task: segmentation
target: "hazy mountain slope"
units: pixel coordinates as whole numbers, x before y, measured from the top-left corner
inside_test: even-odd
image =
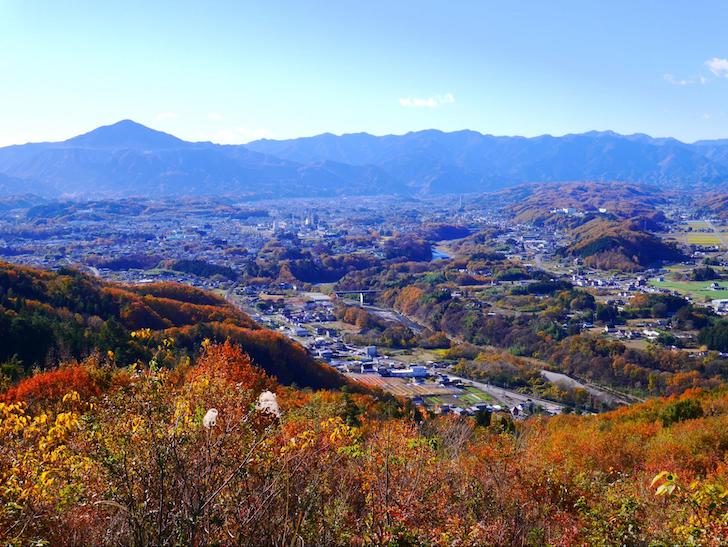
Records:
[[[42,143],[0,148],[0,172],[14,178],[33,182],[33,191],[43,195],[61,194],[122,196],[127,195],[159,196],[180,195],[226,195],[268,197],[313,195],[358,194],[373,194],[397,192],[397,185],[379,169],[371,166],[363,167],[323,161],[304,165],[255,152],[241,146],[225,146],[208,143],[189,143],[162,132],[155,131],[130,121],[126,120],[59,143]]]
[[[694,145],[704,156],[715,162],[723,164],[728,164],[728,139],[715,140],[697,141]]]
[[[466,130],[450,133],[428,130],[398,136],[390,135],[381,137],[359,134],[336,136],[329,134],[285,141],[262,140],[247,144],[248,149],[298,161],[325,159],[380,166],[392,176],[412,186],[427,190],[439,190],[437,183],[432,187],[430,180],[457,180],[459,187],[453,190],[481,190],[523,182],[590,180],[610,180],[685,185],[697,182],[720,183],[728,180],[728,147],[684,144],[674,139],[654,139],[646,135],[621,135],[611,132],[594,132],[560,137],[542,136],[533,138],[515,137],[497,137]]]
[[[62,143],[69,147],[93,148],[97,149],[110,148],[114,149],[125,148],[150,150],[157,149],[181,148],[193,145],[167,133],[148,128],[131,120],[124,120],[107,126],[102,126],[84,134],[71,138]]]
[[[125,120],[61,142],[28,144],[0,148],[0,173],[23,182],[0,182],[0,194],[31,191],[39,195],[120,196],[137,195],[146,196],[215,195],[257,197],[462,193],[488,191],[526,182],[616,181],[685,187],[697,184],[720,185],[728,180],[728,145],[721,141],[703,141],[691,145],[669,138],[657,139],[641,134],[623,136],[612,132],[595,132],[557,137],[500,137],[469,131],[445,133],[436,129],[379,137],[363,133],[338,136],[330,134],[284,141],[263,140],[237,146],[186,142],[174,136]]]
[[[21,195],[33,192],[53,195],[53,193],[51,189],[42,184],[13,177],[0,173],[0,195]]]

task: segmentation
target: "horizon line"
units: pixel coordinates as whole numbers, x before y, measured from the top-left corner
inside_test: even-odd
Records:
[[[728,140],[728,136],[708,139],[697,139],[693,141],[684,141],[672,136],[654,136],[644,132],[628,133],[621,133],[612,129],[593,129],[581,132],[570,132],[561,134],[545,133],[530,136],[515,134],[501,134],[485,133],[475,129],[465,128],[448,131],[434,127],[423,129],[407,131],[403,133],[385,133],[381,134],[365,131],[335,133],[330,131],[308,135],[285,138],[261,138],[239,143],[222,143],[208,140],[204,141],[186,140],[171,133],[154,128],[129,118],[125,118],[114,122],[100,125],[81,133],[70,136],[63,140],[52,141],[48,140],[28,141],[24,143],[16,143],[0,146],[0,148],[38,144],[61,144],[101,129],[110,128],[126,122],[139,126],[154,132],[164,134],[190,144],[214,144],[220,146],[244,146],[256,142],[281,142],[308,139],[325,136],[341,137],[357,135],[364,135],[378,138],[391,137],[401,137],[417,133],[438,132],[443,134],[466,133],[475,133],[485,137],[535,139],[548,137],[553,138],[562,138],[572,136],[582,136],[592,134],[609,134],[620,137],[646,137],[653,140],[672,140],[682,144],[689,145],[705,142],[714,142]]]

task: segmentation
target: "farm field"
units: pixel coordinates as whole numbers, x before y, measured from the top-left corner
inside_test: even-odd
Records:
[[[428,405],[447,404],[454,406],[459,406],[464,408],[472,406],[479,403],[492,403],[495,401],[491,396],[476,388],[471,386],[467,386],[462,389],[453,389],[457,393],[438,395],[433,395],[425,397],[425,401]]]
[[[722,234],[726,232],[727,227],[714,225],[706,221],[689,221],[684,225],[684,229],[680,231],[672,233],[670,236],[680,243],[690,245],[695,245],[709,247],[713,246],[722,247],[726,247],[725,238]]]
[[[410,364],[417,364],[426,363],[430,361],[440,361],[446,358],[446,350],[417,348],[401,349],[381,348],[379,350],[381,354],[395,359],[403,363]]]
[[[369,386],[378,388],[399,397],[422,397],[428,405],[448,404],[465,408],[480,403],[490,403],[494,401],[490,395],[473,386],[466,386],[462,388],[441,386],[433,382],[424,382],[420,384],[412,383],[409,379],[401,378],[382,377],[376,374],[347,373],[350,378]]]
[[[709,223],[705,221],[689,221],[688,220],[687,225],[694,230],[709,229],[711,227]]]
[[[699,232],[690,232],[685,234],[685,238],[688,244],[691,244],[705,246],[717,246],[721,245],[721,241],[719,237],[713,233]]]
[[[676,281],[666,280],[661,282],[655,279],[649,281],[651,286],[672,290],[689,297],[699,302],[716,299],[728,299],[728,282],[719,282],[721,289],[715,290],[710,288],[712,281]]]
[[[348,373],[347,376],[363,384],[381,389],[390,393],[396,396],[412,398],[413,397],[420,397],[459,394],[462,390],[455,388],[441,386],[433,382],[424,382],[420,384],[412,383],[410,379],[389,377],[383,377],[378,374],[360,373]]]
[[[475,387],[470,386],[466,386],[463,390],[465,393],[459,396],[459,400],[463,401],[471,405],[484,402],[493,402],[493,398],[489,395],[480,390]]]

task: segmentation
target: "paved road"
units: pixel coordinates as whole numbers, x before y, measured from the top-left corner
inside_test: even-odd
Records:
[[[546,370],[541,370],[541,375],[549,381],[553,383],[563,384],[571,388],[584,389],[593,396],[611,405],[630,404],[630,401],[609,392],[600,389],[591,385],[585,384],[565,374]]]
[[[363,306],[366,310],[387,320],[399,322],[409,328],[417,334],[421,333],[425,327],[394,310],[382,308],[370,305]]]

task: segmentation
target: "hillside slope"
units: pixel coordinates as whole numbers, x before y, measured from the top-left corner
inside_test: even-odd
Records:
[[[554,183],[540,186],[532,185],[524,185],[498,192],[497,198],[509,204],[507,210],[514,215],[516,222],[544,225],[576,226],[598,217],[615,220],[637,217],[655,217],[657,213],[656,207],[666,202],[667,191],[650,186],[619,183],[612,183],[607,185],[591,182],[582,183]],[[563,214],[565,208],[580,213],[579,217]]]
[[[565,253],[582,258],[586,265],[606,270],[615,269],[626,271],[637,271],[664,262],[679,261],[685,258],[682,252],[674,246],[666,243],[656,236],[640,230],[642,222],[635,219],[617,222],[600,219],[593,219],[573,231],[577,241],[565,249]]]
[[[248,316],[213,294],[180,284],[160,283],[133,286],[108,284],[73,270],[50,272],[0,262],[0,363],[3,373],[12,379],[17,379],[35,368],[53,367],[59,360],[80,359],[95,352],[112,353],[114,361],[127,363],[150,358],[163,339],[173,339],[175,349],[193,356],[204,339],[222,341],[229,339],[238,342],[260,367],[283,383],[314,387],[337,387],[346,384],[345,378],[333,369],[312,359],[304,348],[280,334],[260,327]],[[148,333],[134,337],[130,333],[150,329]]]
[[[697,206],[705,215],[724,220],[728,219],[728,194],[722,193],[713,193],[699,199],[696,204]]]

